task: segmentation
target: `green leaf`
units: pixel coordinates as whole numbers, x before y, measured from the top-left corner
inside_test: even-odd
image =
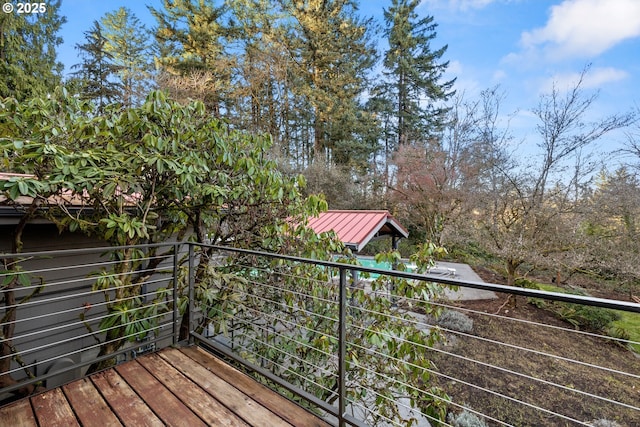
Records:
[[[8,191],[10,199],[15,200],[17,200],[20,196],[20,191],[18,186],[17,183],[13,182],[14,183],[9,183],[5,184],[5,188],[7,185],[11,184],[9,187],[9,191]]]
[[[17,276],[19,283],[23,286],[27,286],[31,285],[31,281],[28,273],[21,273],[17,275]]]
[[[28,186],[25,181],[21,180],[20,179],[17,183],[19,190],[20,194],[23,195],[27,195],[29,194],[29,190]]]
[[[6,270],[0,272],[3,278],[2,281],[1,286],[4,287],[10,284],[14,279],[14,273],[10,271]]]

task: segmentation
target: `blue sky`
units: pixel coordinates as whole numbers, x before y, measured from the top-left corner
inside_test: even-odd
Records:
[[[553,85],[562,90],[574,85],[584,67],[592,64],[583,85],[588,94],[598,92],[598,97],[587,119],[596,120],[602,116],[640,109],[640,0],[424,0],[420,7],[421,12],[433,15],[438,23],[438,40],[448,44],[449,71],[457,79],[457,89],[473,97],[483,89],[497,85],[507,94],[502,111],[505,115],[515,113],[509,125],[518,138],[527,139],[529,145],[535,143],[535,119],[530,110],[538,105],[541,95],[549,92]],[[620,131],[610,135],[599,144],[602,151],[609,151],[626,140],[626,132]]]
[[[592,64],[584,83],[584,89],[599,92],[599,97],[591,112],[592,118],[608,114],[618,113],[640,108],[640,0],[423,0],[418,9],[420,15],[433,15],[438,25],[434,48],[448,44],[445,60],[450,61],[448,76],[457,78],[457,91],[470,98],[477,96],[481,90],[498,85],[507,95],[501,110],[506,116],[515,113],[510,125],[519,138],[529,138],[534,131],[535,122],[530,111],[537,105],[540,95],[549,91],[554,82],[560,90],[573,84],[584,66]],[[156,24],[145,5],[160,7],[161,0],[63,0],[61,13],[68,19],[61,32],[65,44],[59,48],[59,58],[65,65],[65,73],[78,61],[74,45],[83,41],[83,33],[97,20],[106,13],[122,6],[128,7],[150,28]],[[390,1],[362,0],[360,8],[363,14],[382,19],[382,7],[389,7]],[[607,143],[618,144],[625,139],[623,132],[610,136]]]

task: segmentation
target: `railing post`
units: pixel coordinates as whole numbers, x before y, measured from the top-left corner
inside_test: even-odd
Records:
[[[194,309],[195,301],[195,294],[194,285],[195,281],[194,260],[194,244],[190,242],[189,245],[189,259],[188,266],[189,264],[188,279],[188,302],[187,306],[188,314],[188,324],[189,334],[188,339],[190,343],[193,343],[193,333],[195,329]]]
[[[347,269],[340,267],[339,312],[339,326],[338,373],[338,422],[340,427],[345,426],[344,416],[346,409],[346,324],[347,302]]]
[[[178,268],[179,258],[178,254],[179,250],[179,244],[174,242],[173,251],[174,249],[173,260],[173,302],[174,300],[173,309],[173,344],[174,346],[178,343],[179,339],[180,328],[179,319],[180,321],[179,315],[178,274]]]

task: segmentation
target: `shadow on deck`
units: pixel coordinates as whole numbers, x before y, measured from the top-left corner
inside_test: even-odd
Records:
[[[7,426],[152,426],[177,425],[188,426],[329,426],[323,420],[198,347],[166,348],[158,352],[142,356],[113,368],[21,400],[0,408],[0,425]]]

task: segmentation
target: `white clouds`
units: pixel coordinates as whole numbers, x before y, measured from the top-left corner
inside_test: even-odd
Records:
[[[575,57],[594,57],[626,39],[640,37],[640,1],[636,0],[565,0],[558,5],[551,7],[550,17],[545,27],[522,33],[521,42],[526,50],[535,49],[539,47],[545,49],[548,57],[552,59],[561,59],[568,56]]]
[[[457,60],[451,60],[447,68],[447,72],[452,75],[456,76],[460,75],[463,71],[463,67],[461,62]]]
[[[473,78],[471,78],[461,62],[457,60],[451,60],[444,75],[444,80],[456,78],[455,88],[458,93],[471,93],[475,94],[479,92],[480,88],[479,82]]]
[[[508,75],[504,70],[500,69],[497,69],[493,74],[492,80],[497,83],[499,83],[507,79]]]
[[[610,67],[598,68],[590,70],[584,75],[582,86],[584,89],[599,88],[605,84],[623,80],[630,76],[627,72]],[[541,92],[550,92],[554,86],[559,90],[563,91],[575,86],[580,78],[581,73],[568,73],[564,74],[558,74],[544,81],[540,89]]]

